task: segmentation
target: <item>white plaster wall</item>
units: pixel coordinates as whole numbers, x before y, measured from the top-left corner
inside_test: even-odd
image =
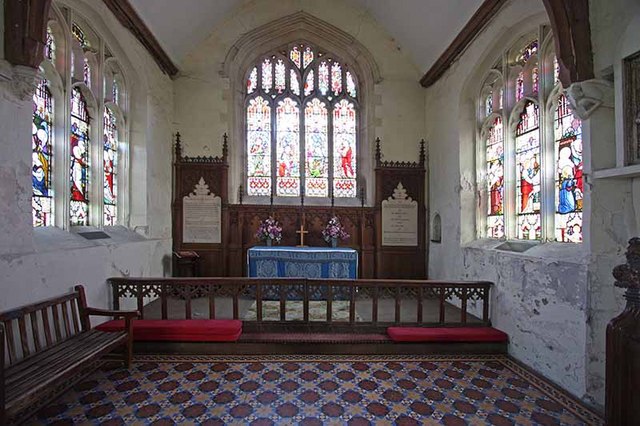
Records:
[[[284,0],[276,2],[265,0],[252,0],[246,2],[228,15],[203,43],[195,47],[184,59],[179,77],[174,81],[175,105],[175,125],[183,137],[183,146],[187,155],[221,155],[221,135],[228,131],[230,138],[230,153],[232,157],[242,150],[241,142],[242,136],[233,134],[228,101],[231,95],[228,80],[220,75],[221,65],[230,47],[246,32],[277,19],[300,11],[304,11],[335,26],[353,36],[369,50],[381,71],[382,81],[375,88],[375,117],[369,143],[370,151],[366,155],[373,156],[373,139],[380,136],[387,159],[416,161],[418,156],[418,141],[424,137],[424,95],[419,83],[421,72],[396,43],[367,11],[357,7],[344,0]],[[235,195],[240,182],[233,175],[230,180],[230,194]],[[283,40],[284,43],[294,40]]]
[[[429,277],[435,279],[491,280],[495,283],[491,298],[491,318],[494,325],[510,335],[510,354],[580,397],[586,396],[587,294],[587,262],[583,247],[548,243],[522,253],[495,250],[496,242],[476,241],[475,146],[475,101],[483,77],[504,50],[522,34],[535,29],[547,20],[542,1],[514,0],[507,3],[499,13],[444,76],[425,93],[427,134],[430,145],[430,173],[431,187],[429,199],[431,214],[440,213],[442,220],[442,244],[431,243],[429,249]]]
[[[111,302],[105,279],[112,276],[161,276],[170,272],[171,239],[171,185],[173,97],[172,82],[157,66],[141,44],[119,23],[102,2],[83,0],[69,0],[65,3],[87,18],[97,32],[103,36],[121,63],[126,75],[130,99],[130,161],[129,178],[131,183],[128,224],[130,229],[119,226],[106,231],[113,237],[109,240],[89,241],[75,234],[57,228],[31,229],[31,100],[19,101],[11,89],[12,80],[2,82],[2,75],[12,71],[6,63],[0,63],[0,164],[0,286],[0,311],[69,291],[75,284],[83,283],[87,290],[89,303],[94,306],[109,307]]]

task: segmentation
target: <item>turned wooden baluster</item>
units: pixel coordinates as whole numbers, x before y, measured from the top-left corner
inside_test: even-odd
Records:
[[[627,263],[614,267],[613,274],[616,279],[615,286],[626,289],[625,297],[628,303],[623,312],[609,323],[607,328],[606,345],[606,424],[613,426],[637,425],[640,421],[640,359],[640,238],[634,238],[629,241],[629,245],[626,253]]]

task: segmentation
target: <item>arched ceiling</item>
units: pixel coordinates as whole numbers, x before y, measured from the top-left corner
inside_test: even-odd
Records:
[[[482,4],[483,0],[343,0],[364,9],[374,17],[409,55],[421,71],[426,71],[446,49],[466,23]],[[158,40],[162,47],[179,67],[182,60],[192,47],[202,42],[225,17],[236,7],[243,3],[243,0],[130,0],[133,7]]]

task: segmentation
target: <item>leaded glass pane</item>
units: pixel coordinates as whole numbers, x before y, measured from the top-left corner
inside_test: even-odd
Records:
[[[329,89],[329,68],[326,62],[322,62],[318,68],[318,88],[321,94],[324,96],[326,95]]]
[[[71,225],[88,225],[88,208],[89,202],[88,195],[89,151],[90,144],[89,135],[89,117],[85,99],[78,87],[72,89],[71,104],[71,124],[70,147],[70,220]]]
[[[32,149],[32,205],[33,227],[53,225],[52,159],[53,153],[52,145],[53,101],[46,80],[41,80],[33,97]]]
[[[493,111],[493,92],[489,92],[486,98],[485,99],[485,114],[486,116],[490,115]]]
[[[257,67],[254,67],[249,75],[248,79],[247,80],[247,94],[251,94],[252,93],[256,90],[257,86]]]
[[[305,81],[304,88],[304,94],[305,96],[309,96],[314,90],[314,71],[310,70]]]
[[[45,57],[52,62],[55,62],[56,46],[54,37],[50,27],[48,25],[47,29],[45,49]]]
[[[503,108],[504,96],[504,89],[502,86],[499,91],[499,104],[498,109],[502,109]]]
[[[118,131],[116,117],[109,108],[105,108],[103,120],[104,125],[103,168],[104,172],[103,193],[104,198],[103,203],[103,220],[105,226],[112,226],[116,224],[117,218],[117,175],[118,153]]]
[[[517,101],[521,100],[524,96],[524,73],[521,71],[518,75],[516,81],[516,101]]]
[[[283,93],[286,88],[286,71],[284,63],[282,59],[278,59],[275,66],[275,88],[278,94]]]
[[[267,94],[273,86],[273,75],[272,64],[269,58],[265,58],[262,64],[262,88]]]
[[[301,54],[300,49],[298,46],[294,46],[291,50],[289,56],[292,62],[299,68],[301,67]]]
[[[558,84],[560,82],[559,78],[560,70],[559,63],[556,57],[555,56],[553,61],[554,73],[554,84]]]
[[[340,64],[336,62],[334,62],[331,67],[331,89],[334,95],[337,96],[342,92],[342,72]]]
[[[583,183],[583,161],[582,152],[581,121],[573,116],[566,97],[561,94],[555,113],[554,128],[555,150],[557,162],[556,166],[555,191],[555,205],[556,209],[555,232],[557,241],[578,243],[582,241],[582,216],[584,188]]]
[[[114,79],[112,83],[112,99],[113,103],[118,104],[119,104],[120,100],[119,98],[120,96],[120,90],[119,86],[118,81]]]
[[[248,178],[247,185],[247,195],[263,196],[271,194],[271,109],[267,100],[261,97],[257,97],[249,101],[247,109],[247,149],[248,165],[247,174]]]
[[[504,198],[504,144],[502,119],[498,116],[488,130],[488,136],[486,142],[486,159],[487,181],[488,204],[487,219],[487,238],[500,238],[504,237],[504,214],[503,210]]]
[[[305,133],[306,171],[305,194],[310,197],[324,197],[328,196],[328,167],[329,163],[328,152],[328,112],[324,102],[314,98],[305,108]]]
[[[516,130],[516,169],[518,174],[517,183],[517,201],[516,205],[518,218],[517,222],[518,226],[517,234],[519,239],[540,239],[542,230],[540,215],[540,152],[539,129],[539,110],[537,105],[529,101],[525,105]]]
[[[73,23],[72,28],[72,33],[74,37],[84,49],[84,47],[89,47],[89,44],[90,45],[84,32],[80,27],[80,26],[75,23]]]
[[[290,85],[292,93],[297,96],[300,96],[300,85],[297,72],[293,69],[290,69]]]
[[[537,66],[532,67],[532,89],[533,93],[538,93],[539,89],[539,71]]]
[[[347,91],[348,95],[354,98],[356,97],[357,93],[356,89],[356,85],[352,75],[350,71],[346,71],[346,81]]]
[[[523,64],[527,62],[530,58],[532,56],[537,53],[538,49],[538,40],[533,40],[520,51],[520,54],[517,61]]]
[[[305,68],[310,65],[314,58],[314,53],[310,47],[306,47],[303,54],[303,64],[304,68]]]
[[[299,108],[296,102],[290,98],[286,98],[278,103],[276,110],[276,150],[277,166],[276,195],[281,196],[300,196],[300,127]]]
[[[356,197],[356,111],[353,103],[343,99],[334,106],[333,115],[333,146],[334,168],[333,193],[335,197]]]
[[[91,69],[87,58],[84,58],[83,71],[83,81],[89,88],[91,84]]]

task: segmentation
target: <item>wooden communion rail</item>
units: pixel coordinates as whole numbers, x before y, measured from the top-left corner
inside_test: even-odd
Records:
[[[416,326],[489,326],[489,293],[492,283],[419,280],[322,280],[291,278],[266,279],[250,278],[111,278],[114,310],[124,304],[141,312],[143,317],[159,319],[231,318],[243,320],[245,331],[256,332],[268,331],[339,332],[363,333],[382,332],[389,326],[397,325]],[[294,303],[302,312],[293,320],[289,314]],[[266,315],[265,308],[268,304],[279,312],[275,317]],[[341,318],[335,317],[337,304],[345,310]],[[256,313],[250,316],[242,315],[250,305]],[[311,294],[322,293],[324,300],[312,300]],[[199,313],[195,307],[202,307],[208,312]],[[150,308],[153,304],[158,312],[153,315]],[[468,312],[469,308],[478,313],[477,317]],[[311,308],[318,307],[313,317]],[[318,317],[318,310],[324,314]]]

